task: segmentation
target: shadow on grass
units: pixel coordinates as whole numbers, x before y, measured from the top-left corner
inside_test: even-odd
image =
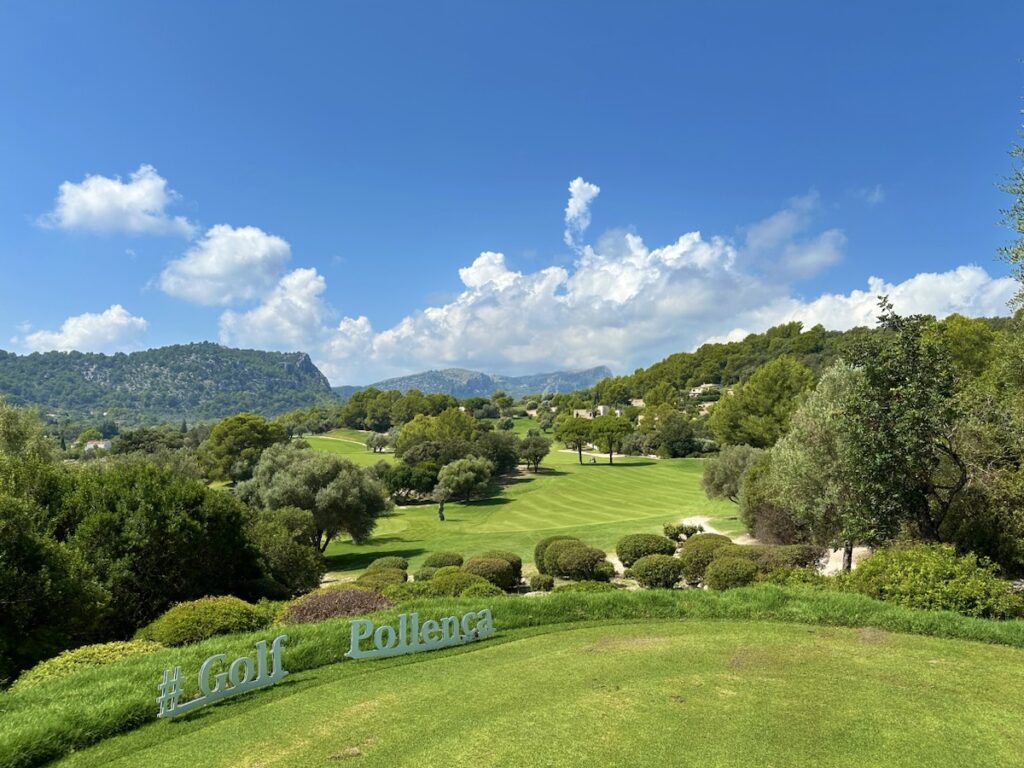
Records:
[[[376,559],[387,556],[395,556],[407,558],[412,558],[427,552],[422,548],[393,549],[395,550],[376,548],[372,551],[342,553],[325,556],[324,560],[328,571],[338,571],[361,570],[366,568]],[[377,545],[381,541],[376,539],[370,543]]]

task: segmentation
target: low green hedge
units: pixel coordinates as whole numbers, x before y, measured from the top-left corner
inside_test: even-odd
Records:
[[[424,567],[442,568],[446,566],[461,566],[464,561],[461,554],[453,552],[442,551],[428,555],[423,562]]]
[[[482,577],[505,592],[511,590],[518,581],[514,578],[513,567],[506,559],[480,557],[467,560],[462,569],[467,573]]]
[[[653,554],[642,557],[635,562],[631,569],[631,576],[644,587],[669,589],[675,586],[681,579],[683,575],[683,565],[680,559],[664,554]]]
[[[545,573],[563,578],[579,580],[597,580],[609,577],[609,569],[598,566],[607,559],[602,550],[589,546],[576,539],[554,540],[544,551]]]
[[[706,568],[714,558],[717,548],[732,545],[731,539],[724,535],[708,533],[701,533],[687,539],[683,544],[680,553],[680,558],[683,568],[683,573],[689,583],[694,584],[702,582]]]
[[[387,568],[388,569],[396,569],[404,571],[408,570],[409,564],[408,559],[397,556],[386,556],[373,560],[366,570],[370,571]]]
[[[392,603],[378,592],[360,589],[335,589],[328,588],[318,590],[297,599],[290,604],[282,616],[282,623],[291,624],[313,623],[335,618],[358,616],[392,607]]]
[[[638,560],[643,557],[656,554],[671,555],[675,553],[676,547],[675,542],[664,536],[659,536],[655,534],[632,534],[620,538],[616,546],[616,554],[625,567],[629,568]]]
[[[759,568],[751,559],[737,556],[717,556],[707,567],[705,571],[704,583],[711,589],[718,590],[726,590],[750,585],[754,582]]]
[[[255,631],[263,628],[269,624],[267,612],[236,597],[224,596],[204,598],[176,605],[136,633],[136,639],[152,641],[167,646],[178,646],[198,642],[217,635]]]
[[[534,563],[539,573],[544,574],[549,573],[545,557],[548,547],[552,544],[559,541],[580,541],[576,537],[564,535],[555,535],[541,540],[535,545],[534,552]]]
[[[367,570],[356,579],[355,583],[377,591],[381,591],[386,586],[390,584],[400,584],[407,581],[408,575],[405,570],[394,568],[381,567],[373,570]]]
[[[84,646],[63,652],[57,656],[43,661],[21,674],[12,686],[11,691],[18,691],[43,682],[59,679],[82,670],[100,666],[129,657],[161,650],[165,647],[157,642],[146,640],[133,640],[131,641],[118,641]]]
[[[552,590],[554,586],[554,578],[547,574],[536,574],[530,577],[529,583],[531,591],[540,591],[547,592]]]
[[[766,574],[774,570],[785,568],[798,568],[816,565],[825,556],[826,548],[817,546],[801,544],[787,545],[747,545],[731,544],[716,550],[715,557],[742,557],[754,563],[759,573]]]
[[[438,570],[438,567],[426,566],[414,572],[413,577],[416,582],[421,582],[430,580]]]
[[[552,592],[559,593],[586,593],[609,592],[617,592],[620,588],[608,582],[584,580],[560,585],[554,588]]]
[[[522,567],[523,563],[522,558],[512,552],[499,550],[491,550],[482,553],[476,557],[480,558],[504,560],[509,563],[512,568],[514,584],[518,584],[522,578]]]

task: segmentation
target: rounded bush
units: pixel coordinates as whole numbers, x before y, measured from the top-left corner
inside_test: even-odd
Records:
[[[676,545],[671,539],[653,534],[634,534],[621,537],[616,546],[616,554],[625,567],[631,567],[636,561],[645,556],[654,554],[673,555],[676,549]]]
[[[607,560],[603,560],[595,566],[594,571],[593,580],[598,581],[609,581],[617,575],[616,569],[612,562]]]
[[[424,567],[442,568],[448,566],[461,566],[464,562],[463,558],[459,553],[443,551],[430,554],[426,558],[423,563]]]
[[[801,568],[817,564],[825,554],[825,548],[816,546],[803,544],[785,545],[747,545],[731,544],[716,550],[715,558],[728,556],[745,558],[754,563],[759,573],[766,574],[774,570],[788,568]]]
[[[553,593],[559,593],[570,592],[583,593],[606,592],[616,591],[620,589],[611,583],[585,580],[561,585],[554,588]]]
[[[416,581],[399,584],[392,584],[383,588],[382,593],[385,597],[397,604],[403,601],[415,599],[430,598],[436,596],[432,590],[429,581]]]
[[[964,615],[985,618],[1015,618],[1024,615],[1024,599],[1020,594],[1012,592],[1010,583],[1000,578],[996,566],[970,553],[959,557],[950,545],[918,545],[883,548],[848,573],[836,578],[837,586],[846,591],[851,591],[912,608],[955,611]]]
[[[495,558],[472,558],[463,565],[463,571],[479,576],[503,590],[508,591],[512,589],[516,582],[513,575],[513,567],[507,560]]]
[[[483,584],[491,585],[486,579],[471,573],[461,571],[442,575],[436,574],[427,584],[432,595],[438,597],[457,597],[462,595],[465,590],[475,585]]]
[[[705,570],[704,583],[712,590],[726,590],[751,585],[754,581],[758,571],[757,566],[748,558],[733,556],[720,556],[712,560]]]
[[[65,651],[55,657],[43,661],[21,674],[12,686],[11,691],[21,690],[48,681],[62,678],[81,670],[97,667],[129,657],[161,650],[164,646],[156,642],[145,640],[132,640],[82,646],[72,650]]]
[[[368,570],[358,577],[355,582],[356,585],[365,587],[379,591],[389,584],[399,584],[407,581],[407,573],[403,570],[392,568],[378,568],[373,570]]]
[[[705,569],[714,558],[717,549],[731,544],[731,540],[726,536],[717,534],[701,533],[686,540],[682,546],[679,558],[683,566],[683,572],[688,582],[695,584],[703,580]]]
[[[501,588],[489,583],[474,584],[462,591],[460,597],[490,597],[505,596],[506,594]]]
[[[605,560],[606,555],[602,550],[591,547],[578,540],[571,539],[552,542],[545,551],[544,555],[546,567],[546,573],[564,578],[582,580],[593,580],[598,573],[598,565]]]
[[[544,574],[548,573],[545,557],[546,550],[552,543],[560,541],[580,541],[575,537],[564,535],[556,535],[542,539],[536,544],[534,550],[534,563],[539,573]]]
[[[512,552],[497,550],[491,550],[476,556],[479,558],[494,558],[504,560],[512,566],[514,583],[517,584],[522,580],[522,558]]]
[[[409,566],[408,560],[402,557],[394,556],[386,556],[377,559],[370,563],[366,570],[371,571],[385,568],[406,571]]]
[[[633,578],[644,587],[651,588],[672,588],[679,582],[683,574],[683,565],[679,559],[666,554],[654,554],[644,556],[635,562],[631,570]]]
[[[282,619],[284,624],[314,623],[336,618],[358,616],[391,607],[393,603],[376,591],[353,589],[334,589],[326,588],[306,595],[292,602],[286,610]]]
[[[427,566],[420,569],[413,574],[413,578],[417,582],[429,581],[437,571],[439,568]]]
[[[178,646],[201,641],[218,635],[259,630],[268,625],[266,612],[236,597],[223,596],[219,597],[208,597],[175,605],[148,625],[137,631],[136,639],[150,640],[166,646]]]
[[[529,583],[531,591],[551,591],[554,586],[554,579],[552,576],[545,574],[536,574],[530,577]]]
[[[682,524],[668,523],[663,526],[663,532],[665,537],[677,542],[681,542],[685,538],[684,527]]]

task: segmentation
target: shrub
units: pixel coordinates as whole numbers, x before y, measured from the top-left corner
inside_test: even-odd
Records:
[[[750,585],[755,579],[758,569],[754,562],[747,558],[734,556],[721,556],[715,558],[707,567],[705,571],[704,582],[709,588],[717,590],[725,590]]]
[[[392,603],[381,594],[375,591],[356,589],[336,589],[326,588],[306,595],[292,602],[284,613],[283,623],[289,624],[314,623],[336,618],[362,615],[390,607]]]
[[[557,593],[572,592],[582,593],[605,592],[617,591],[619,588],[613,584],[606,582],[602,582],[586,580],[565,584],[554,588],[553,592]]]
[[[44,661],[21,674],[12,687],[11,691],[21,690],[47,681],[64,677],[80,670],[100,666],[128,657],[160,650],[165,647],[156,642],[144,640],[131,640],[89,645],[66,651],[57,656]]]
[[[471,573],[461,571],[442,575],[437,574],[426,584],[433,596],[442,597],[459,597],[466,589],[479,584],[491,584],[486,579]]]
[[[731,544],[731,540],[726,536],[708,533],[702,533],[686,540],[681,549],[680,558],[683,568],[683,572],[688,582],[693,583],[698,583],[703,580],[706,567],[713,560],[717,548]]]
[[[545,574],[536,574],[530,577],[529,584],[532,591],[542,591],[546,592],[552,590],[554,586],[554,579],[552,576]]]
[[[400,570],[395,568],[378,568],[373,570],[369,570],[365,572],[356,579],[356,585],[366,587],[378,591],[382,590],[386,586],[390,584],[399,584],[407,581],[407,574],[404,570]]]
[[[491,550],[478,555],[479,558],[494,558],[504,560],[510,564],[512,568],[514,583],[517,584],[522,580],[522,558],[512,552],[496,550]]]
[[[752,561],[762,575],[781,568],[801,568],[817,564],[825,554],[825,548],[804,544],[782,545],[748,545],[730,544],[716,550],[715,557],[740,557]]]
[[[256,631],[268,625],[266,614],[255,606],[235,597],[224,596],[220,597],[208,597],[176,605],[136,633],[136,639],[149,640],[168,646],[177,646],[201,641],[211,637],[224,634]]]
[[[430,554],[424,561],[422,565],[426,567],[441,568],[448,566],[461,566],[464,561],[462,556],[458,553],[445,551]]]
[[[609,581],[617,575],[615,567],[609,560],[604,560],[598,562],[594,569],[593,581]]]
[[[429,582],[406,582],[401,584],[392,584],[383,588],[382,592],[384,596],[393,602],[397,603],[408,600],[434,597],[435,595]]]
[[[825,588],[831,585],[831,580],[820,573],[814,568],[804,567],[784,567],[774,569],[765,574],[761,574],[758,578],[758,582],[773,584],[781,586],[803,586],[817,588]]]
[[[406,571],[409,566],[408,560],[402,557],[394,556],[386,556],[374,560],[365,570],[372,571],[386,568]]]
[[[682,524],[668,523],[663,526],[663,532],[665,537],[673,541],[680,542],[686,537],[683,530],[684,526]]]
[[[705,532],[703,525],[684,525],[681,526],[683,536],[687,539]]]
[[[544,574],[548,573],[545,558],[545,554],[548,547],[553,543],[557,541],[580,541],[576,537],[561,535],[555,535],[541,540],[535,545],[534,554],[534,562],[539,573]]]
[[[503,590],[491,583],[480,583],[471,585],[462,591],[460,597],[493,597],[507,595]]]
[[[652,554],[643,557],[636,561],[631,570],[633,576],[642,586],[650,588],[672,588],[679,582],[683,574],[683,563],[677,558],[663,554]]]
[[[511,590],[515,584],[512,565],[504,559],[492,558],[472,558],[465,563],[463,567],[465,572],[479,576],[505,591]]]
[[[1012,618],[1024,615],[1024,598],[1011,591],[1009,582],[999,578],[997,568],[984,559],[979,559],[973,554],[958,556],[949,545],[919,545],[897,546],[880,550],[852,571],[837,578],[836,584],[839,588],[913,608],[952,610],[968,616],[987,618]]]
[[[427,566],[420,569],[413,574],[414,580],[418,582],[429,581],[437,571],[439,568]]]
[[[633,534],[621,538],[616,545],[616,554],[625,567],[631,567],[636,561],[645,556],[655,554],[672,555],[676,549],[675,543],[671,539],[653,534]]]
[[[589,546],[578,540],[573,539],[553,542],[549,545],[544,554],[546,573],[565,578],[583,580],[593,580],[598,574],[598,564],[605,560],[606,555],[603,551]]]

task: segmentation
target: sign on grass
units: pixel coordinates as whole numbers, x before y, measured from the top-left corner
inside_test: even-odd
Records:
[[[352,659],[385,657],[438,649],[484,639],[491,636],[494,631],[492,615],[490,609],[468,612],[460,618],[455,616],[446,617],[439,620],[428,619],[421,624],[417,613],[399,615],[397,626],[383,625],[376,627],[370,619],[354,619],[351,625],[350,649],[345,655]],[[360,647],[366,640],[373,648],[364,650]]]
[[[255,644],[255,659],[248,656],[239,657],[228,666],[226,654],[215,654],[206,659],[199,669],[198,682],[201,696],[183,703],[178,703],[183,692],[181,666],[176,666],[173,671],[165,669],[162,682],[157,686],[161,696],[157,698],[159,718],[175,717],[222,699],[274,684],[288,674],[283,668],[281,656],[282,646],[289,636],[281,635],[273,640],[268,654],[267,641],[260,641]]]

